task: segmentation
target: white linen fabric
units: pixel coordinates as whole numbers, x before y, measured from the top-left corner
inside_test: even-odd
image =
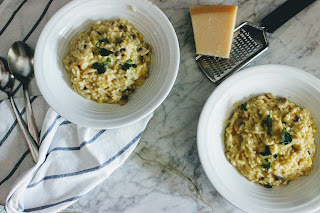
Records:
[[[32,95],[31,101],[41,141],[39,160],[35,165],[33,161],[26,143],[23,137],[6,94],[0,91],[0,204],[5,206],[6,211],[10,213],[17,212],[57,212],[71,205],[108,177],[117,168],[122,165],[135,148],[152,116],[152,114],[135,123],[122,128],[114,129],[91,129],[75,125],[66,120],[50,108],[42,97],[36,85],[35,79],[33,79],[29,88]],[[41,31],[45,24],[56,11],[70,0],[61,0],[57,1],[49,0],[5,0],[0,6],[0,56],[6,57],[9,47],[14,41],[23,40],[34,48]],[[25,120],[25,106],[20,83],[16,82],[14,91],[16,104]]]

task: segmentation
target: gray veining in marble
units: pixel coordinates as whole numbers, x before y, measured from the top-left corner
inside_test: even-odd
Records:
[[[216,191],[206,176],[200,163],[197,151],[196,136],[198,119],[202,109],[208,97],[216,87],[201,73],[194,59],[195,50],[191,22],[188,8],[195,5],[216,4],[234,4],[239,6],[237,21],[237,25],[244,21],[250,21],[258,24],[260,20],[284,1],[232,0],[152,0],[166,14],[172,23],[178,36],[180,46],[181,58],[179,73],[175,84],[167,99],[156,111],[135,151],[122,167],[115,171],[108,179],[67,209],[85,212],[216,212],[242,212],[227,201]],[[269,35],[270,45],[269,50],[260,57],[251,65],[271,64],[284,64],[303,69],[320,78],[319,62],[320,48],[320,26],[319,22],[320,16],[320,2],[318,1],[299,14],[274,33]]]

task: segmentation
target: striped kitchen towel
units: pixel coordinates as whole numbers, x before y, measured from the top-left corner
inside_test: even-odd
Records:
[[[0,202],[5,204],[5,208],[9,213],[18,212],[57,212],[67,207],[87,193],[97,185],[106,179],[114,170],[121,166],[132,152],[140,139],[146,126],[152,115],[150,115],[138,122],[121,128],[105,130],[93,129],[78,126],[66,120],[51,109],[46,113],[47,105],[41,96],[31,98],[38,124],[43,119],[40,138],[41,142],[39,160],[37,164],[34,163],[28,149],[25,141],[21,134],[20,130],[8,100],[2,101],[0,105],[0,116],[1,120],[0,133],[0,191],[1,197]],[[23,98],[17,98],[16,101],[19,106],[24,106],[24,102]],[[20,107],[21,114],[24,114],[25,108]]]
[[[117,168],[122,165],[135,148],[146,126],[152,115],[150,115],[134,124],[119,129],[101,130],[81,127],[69,122],[52,110],[43,99],[37,87],[34,78],[29,87],[32,96],[31,100],[37,126],[40,131],[41,144],[38,164],[34,163],[16,120],[6,94],[0,91],[0,205],[4,205],[7,213],[20,212],[57,212],[71,205],[108,177]],[[6,57],[9,47],[14,41],[22,40],[34,48],[42,29],[53,14],[71,0],[4,0],[0,5],[0,56]],[[25,105],[22,96],[21,84],[17,81],[14,90],[15,100],[21,114],[25,116]]]

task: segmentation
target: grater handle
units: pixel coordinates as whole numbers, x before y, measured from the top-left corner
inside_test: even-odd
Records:
[[[275,31],[290,19],[311,4],[317,0],[287,0],[286,2],[281,5],[264,18],[262,19],[261,24],[266,28],[267,32],[272,33]]]

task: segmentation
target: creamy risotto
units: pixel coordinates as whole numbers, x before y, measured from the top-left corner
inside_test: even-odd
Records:
[[[101,103],[119,103],[123,105],[127,103],[129,94],[135,91],[139,86],[143,84],[148,75],[149,64],[151,63],[151,46],[144,41],[144,36],[130,24],[127,20],[122,19],[113,21],[98,21],[91,24],[90,28],[76,36],[71,42],[70,48],[66,55],[64,62],[65,67],[71,78],[72,86],[74,90],[85,98]]]
[[[309,111],[299,107],[285,98],[277,98],[271,94],[266,94],[251,99],[247,102],[242,104],[237,103],[232,116],[227,122],[225,137],[226,156],[233,166],[237,168],[247,179],[260,184],[268,188],[282,184],[286,184],[291,180],[297,179],[299,176],[311,174],[316,151],[315,136],[317,129],[311,116]]]

